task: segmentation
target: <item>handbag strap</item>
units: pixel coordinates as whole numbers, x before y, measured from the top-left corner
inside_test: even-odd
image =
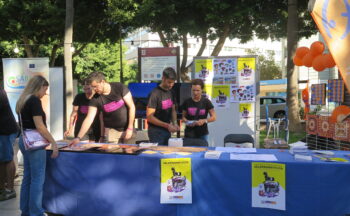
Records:
[[[21,113],[19,113],[19,118],[20,128],[22,136],[24,135],[23,130],[23,124],[22,120]]]

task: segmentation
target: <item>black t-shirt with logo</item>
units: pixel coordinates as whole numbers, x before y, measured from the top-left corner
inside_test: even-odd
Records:
[[[130,91],[127,87],[121,83],[110,83],[111,87],[111,91],[109,95],[100,95],[96,98],[92,98],[88,106],[93,106],[99,108],[97,109],[103,112],[103,119],[105,127],[109,128],[113,128],[119,131],[124,131],[127,129],[129,116],[127,107],[123,99],[123,97]]]
[[[73,106],[78,106],[78,110],[77,117],[75,125],[74,134],[75,138],[77,136],[81,128],[82,124],[85,119],[87,115],[90,101],[90,99],[86,98],[86,97],[85,93],[81,93],[76,95],[73,101]],[[99,113],[98,111],[93,122],[92,127],[94,134],[100,134],[100,126],[99,117]],[[96,97],[96,95],[93,96]]]
[[[196,102],[191,98],[189,98],[185,100],[182,106],[183,110],[185,110],[186,114],[185,118],[188,120],[193,120],[206,119],[210,110],[214,108],[214,107],[210,100],[206,98],[202,97],[200,101]],[[207,124],[203,124],[202,126],[186,127],[185,130],[185,137],[194,138],[198,138],[200,137],[208,134],[208,128]],[[199,112],[197,116],[197,114],[199,108]]]
[[[35,116],[42,116],[43,122],[45,125],[46,127],[46,116],[44,110],[43,110],[41,101],[38,97],[31,95],[27,100],[21,112],[22,121],[23,125],[23,129],[36,129],[35,124],[33,118]]]
[[[18,127],[10,106],[9,101],[7,97],[6,92],[2,89],[0,89],[0,135],[10,135],[10,134],[18,132]]]
[[[163,89],[159,86],[153,90],[149,98],[147,107],[152,108],[156,109],[155,110],[154,116],[158,119],[164,122],[170,123],[172,118],[172,107],[174,103],[175,105],[175,98],[170,90],[167,90]],[[165,129],[165,128],[157,126],[151,123],[148,124],[152,127],[156,127],[160,128]]]

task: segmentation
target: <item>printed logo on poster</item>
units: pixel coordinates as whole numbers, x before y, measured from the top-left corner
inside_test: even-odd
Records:
[[[5,87],[6,91],[12,92],[18,90],[24,89],[27,82],[28,82],[29,78],[29,76],[24,74],[20,75],[16,75],[8,76],[5,81]]]

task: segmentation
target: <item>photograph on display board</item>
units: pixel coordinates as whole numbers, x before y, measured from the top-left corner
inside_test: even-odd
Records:
[[[256,162],[252,162],[252,207],[271,208],[271,209],[286,210],[286,185],[285,164],[274,163]]]
[[[196,59],[195,62],[195,78],[198,79],[202,79],[205,83],[212,82],[213,76],[213,72],[212,59]]]
[[[239,106],[240,118],[246,119],[247,118],[251,118],[253,114],[252,111],[252,103],[240,103]]]
[[[231,85],[230,88],[230,102],[254,102],[255,100],[255,85],[239,85],[241,86],[235,85]]]
[[[172,204],[179,203],[177,204],[185,203],[189,204],[192,203],[192,186],[191,163],[191,158],[169,158],[167,159],[161,159],[161,198],[160,202],[163,203],[174,203]]]
[[[228,85],[213,85],[212,90],[212,102],[216,108],[227,108],[229,105],[230,90],[230,86]]]
[[[217,58],[213,60],[214,70],[214,77],[219,76],[237,76],[237,59],[235,58]]]
[[[254,84],[255,80],[255,58],[238,58],[238,64],[237,62],[238,71],[239,83],[240,85],[247,84]]]

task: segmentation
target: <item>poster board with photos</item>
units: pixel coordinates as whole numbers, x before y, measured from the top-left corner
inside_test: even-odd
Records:
[[[212,101],[218,118],[215,122],[208,124],[209,132],[209,146],[223,146],[223,138],[228,134],[233,133],[240,134],[238,133],[251,134],[255,141],[255,144],[259,143],[257,130],[259,123],[260,110],[259,97],[259,75],[257,65],[257,57],[251,55],[247,56],[231,56],[209,57],[194,57],[191,79],[202,79],[205,84],[203,95]]]

